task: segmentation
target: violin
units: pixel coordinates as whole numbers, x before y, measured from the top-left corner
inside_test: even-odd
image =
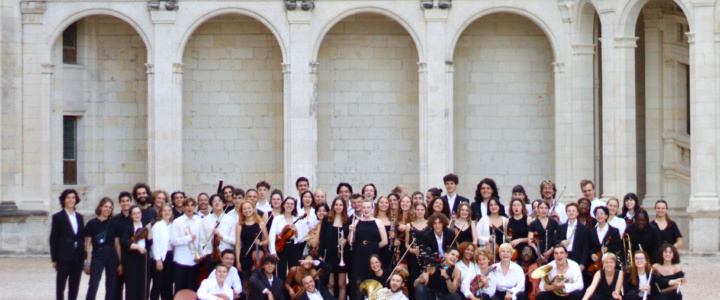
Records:
[[[253,265],[252,270],[259,268],[263,267],[262,266],[261,262],[264,256],[264,252],[260,249],[257,243],[255,243],[255,251],[254,249],[252,255]],[[258,232],[259,236],[260,232]]]
[[[301,284],[297,284],[291,287],[295,293],[295,298],[294,296],[293,300],[297,300],[301,298],[302,294],[305,292],[304,288]],[[313,277],[313,280],[317,280],[320,276],[322,276],[324,270],[320,269]]]
[[[275,242],[276,248],[276,252],[279,253],[283,251],[287,242],[288,241],[296,234],[295,230],[290,229],[290,225],[288,224],[283,228],[280,234],[276,236],[276,240]],[[299,221],[306,218],[308,214],[304,214],[292,223],[293,225],[297,223]]]
[[[600,251],[594,254],[599,258],[594,262],[589,265],[588,270],[591,274],[593,274],[599,270],[602,270],[603,263],[602,262],[602,255],[604,254],[602,251],[602,247],[606,247],[610,242],[612,238],[611,236],[608,236],[608,238],[604,244],[605,245],[601,246],[601,251]]]
[[[477,293],[480,289],[484,288],[485,284],[483,280],[482,279],[487,276],[485,276],[481,274],[479,274],[475,276],[471,282],[470,286],[470,290],[473,295],[477,295]],[[494,272],[497,267],[498,266],[494,266],[489,268],[488,274]]]
[[[149,232],[146,226],[141,228],[137,229],[135,233],[129,240],[132,243],[134,243],[140,240],[147,238]]]

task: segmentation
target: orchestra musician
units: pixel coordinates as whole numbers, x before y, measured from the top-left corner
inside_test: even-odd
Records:
[[[305,274],[301,279],[302,285],[305,291],[298,300],[337,300],[337,298],[334,298],[329,292],[328,288],[319,283],[323,280],[315,280],[313,276],[309,274]]]
[[[680,258],[677,250],[672,244],[665,244],[660,247],[658,254],[657,263],[652,266],[654,272],[658,275],[660,280],[659,287],[662,289],[661,292],[667,300],[682,300],[682,294],[679,289],[683,285],[687,284],[684,273],[680,264]]]
[[[121,233],[125,227],[132,227],[132,222],[130,215],[129,210],[132,205],[131,193],[124,191],[118,195],[118,202],[121,210],[112,220],[116,231],[118,244]],[[115,289],[115,299],[122,299],[124,293],[123,289],[125,282],[122,265],[122,252],[121,250],[119,259],[118,274]]]
[[[531,203],[530,199],[527,195],[523,186],[521,185],[517,185],[513,187],[512,192],[512,196],[511,201],[517,199],[522,201],[526,208],[525,213],[525,215],[530,215],[533,211],[533,207]]]
[[[450,248],[443,258],[441,265],[432,265],[428,266],[427,271],[423,272],[414,283],[415,287],[415,299],[421,300],[438,298],[442,299],[457,300],[464,299],[460,293],[461,277],[461,271],[454,267],[459,258],[459,251],[455,248]]]
[[[591,201],[590,211],[592,219],[595,218],[594,212],[596,207],[601,206],[606,206],[606,203],[601,200],[595,196],[596,190],[593,182],[587,179],[583,179],[580,183],[580,187],[583,195],[583,198]]]
[[[435,198],[436,199],[441,199],[442,191],[442,189],[434,187],[427,190],[425,201],[426,200],[428,207],[432,210],[433,208]],[[449,210],[448,208],[448,214],[446,215],[449,215]],[[447,206],[446,204],[445,207]],[[437,211],[440,212],[442,211]]]
[[[291,197],[286,197],[281,207],[281,215],[274,219],[272,226],[268,234],[270,240],[269,247],[269,253],[277,259],[277,275],[281,282],[285,280],[289,268],[296,266],[302,255],[302,249],[298,244],[301,234],[298,228],[295,224],[299,217],[295,205],[295,198]],[[283,251],[278,252],[276,249],[276,242],[286,226],[294,232],[291,238],[286,241]]]
[[[148,273],[150,257],[148,253],[152,245],[151,223],[144,224],[142,220],[143,216],[143,210],[138,206],[132,206],[130,209],[130,214],[132,221],[132,227],[127,227],[122,231],[120,242],[122,247],[123,267],[126,283],[125,299],[144,299],[148,297],[149,288],[148,283]],[[141,233],[145,231],[145,236]]]
[[[469,202],[460,202],[458,205],[458,210],[455,216],[454,228],[452,228],[456,233],[457,237],[455,243],[451,246],[456,246],[465,242],[470,242],[474,245],[478,244],[477,226],[476,222],[472,220],[471,215],[471,208]]]
[[[267,181],[263,180],[256,184],[256,188],[258,193],[258,200],[256,204],[255,203],[255,208],[260,211],[259,215],[262,215],[272,210],[273,209],[271,205],[269,196],[271,185]]]
[[[542,200],[546,201],[549,205],[549,213],[548,217],[555,220],[560,224],[567,222],[567,218],[565,206],[563,203],[559,202],[560,199],[555,199],[557,191],[556,184],[550,180],[546,180],[541,183],[540,190]]]
[[[392,270],[391,268],[383,268],[383,265],[379,255],[374,254],[370,256],[369,263],[369,271],[366,276],[365,280],[371,279],[379,282],[385,286],[388,281],[389,277]]]
[[[609,211],[605,206],[598,206],[595,210],[595,214],[597,222],[596,227],[590,230],[590,251],[591,255],[589,263],[597,262],[604,253],[621,253],[622,249],[622,240],[618,230],[606,222]],[[599,252],[601,253],[600,257],[596,254]]]
[[[377,201],[377,205],[375,205],[373,216],[382,223],[387,235],[388,241],[395,241],[395,230],[393,229],[395,220],[391,215],[390,205],[389,198],[384,196],[380,196]],[[388,245],[380,249],[379,255],[381,259],[382,264],[386,266],[391,265],[392,258],[391,247],[392,243],[388,243]]]
[[[467,272],[463,272],[463,279],[461,287],[461,291],[466,298],[466,299],[475,300],[479,299],[484,300],[489,300],[495,295],[497,281],[494,277],[490,264],[491,260],[494,255],[491,251],[486,248],[477,248],[474,253],[474,261],[472,267],[468,268]]]
[[[655,213],[656,211],[655,219],[649,224],[651,225],[659,230],[660,234],[660,239],[663,244],[672,244],[676,249],[682,247],[683,243],[682,235],[676,222],[671,219],[668,214],[668,206],[665,200],[659,199],[655,204]]]
[[[628,225],[635,223],[638,211],[641,210],[640,204],[638,196],[634,193],[629,193],[624,196],[623,201],[622,213],[619,217],[625,220]]]
[[[522,268],[511,260],[513,248],[509,243],[505,243],[499,246],[499,254],[501,261],[495,264],[490,267],[491,271],[488,277],[496,279],[496,288],[495,293],[491,299],[494,300],[527,300],[528,298],[525,292],[525,275]]]
[[[296,292],[300,292],[294,289],[295,286],[304,286],[302,280],[306,275],[310,275],[313,278],[323,276],[323,278],[328,277],[324,274],[329,273],[329,265],[318,260],[313,259],[312,255],[305,254],[299,262],[297,266],[292,267],[288,272],[287,277],[284,283],[284,286],[289,297],[289,299],[298,299]],[[322,275],[317,275],[321,268],[322,272]]]
[[[183,201],[187,195],[182,191],[174,191],[171,195],[172,203],[174,208],[173,213],[173,219],[176,219],[183,215],[184,211]],[[206,193],[201,193],[198,197],[198,202],[201,198],[210,200]],[[207,210],[207,204],[204,209]],[[202,207],[199,207],[201,210],[202,212]]]
[[[538,204],[537,211],[537,219],[532,222],[531,223],[528,229],[528,240],[531,246],[535,248],[538,252],[540,254],[538,258],[539,262],[544,265],[549,261],[553,253],[552,248],[555,237],[555,233],[558,227],[558,223],[553,219],[548,217],[548,214],[550,206],[547,202],[543,200]],[[536,239],[539,243],[534,242]],[[537,239],[533,238],[537,235]]]
[[[579,204],[572,202],[566,205],[566,211],[568,218],[567,222],[558,226],[555,236],[553,244],[562,244],[565,248],[567,252],[567,258],[578,264],[582,272],[586,269],[586,265],[590,255],[589,251],[590,235],[590,230],[582,224],[580,224],[577,218],[579,210]]]
[[[227,249],[222,251],[222,261],[218,266],[223,266],[227,267],[227,272],[225,273],[225,277],[223,281],[223,285],[229,287],[232,292],[232,297],[229,299],[239,299],[243,291],[243,284],[240,277],[238,270],[234,266],[236,260],[235,258],[235,254],[232,249]],[[207,280],[211,280],[220,279],[219,273],[217,273],[218,268],[217,267],[210,273]]]
[[[497,199],[491,198],[487,203],[489,213],[481,218],[477,223],[478,242],[480,246],[484,246],[491,247],[493,252],[496,252],[497,246],[505,242],[505,234],[504,234],[508,219],[500,213],[502,212],[502,207]]]
[[[183,200],[184,214],[173,221],[171,229],[170,241],[173,247],[173,251],[175,290],[175,293],[183,289],[197,290],[197,282],[199,270],[198,265],[202,260],[200,249],[200,239],[198,235],[202,227],[202,219],[194,213],[197,204],[195,199],[188,197]]]
[[[340,255],[342,251],[342,261],[346,264],[350,262],[350,253],[347,241],[349,230],[350,221],[347,215],[346,205],[347,203],[343,198],[339,197],[333,200],[332,204],[332,208],[325,221],[321,223],[318,248],[320,255],[330,266],[327,284],[329,291],[340,299],[346,299],[346,284],[348,269],[347,265],[340,265],[341,258]],[[338,285],[338,293],[335,293],[335,286]],[[338,248],[338,244],[343,245]]]
[[[623,287],[624,295],[623,299],[628,300],[661,300],[666,299],[656,287],[661,284],[666,286],[668,283],[667,279],[663,280],[656,274],[652,270],[650,263],[650,257],[645,251],[639,250],[634,252],[634,263],[631,269],[631,273],[625,279]]]
[[[405,248],[408,252],[406,258],[409,276],[407,281],[414,282],[419,277],[421,266],[418,256],[422,247],[423,250],[426,244],[424,232],[428,231],[429,229],[426,213],[427,209],[426,205],[422,200],[413,204],[410,214],[408,234],[406,234],[404,244]],[[415,288],[409,288],[409,294],[410,298],[414,299]]]
[[[262,221],[252,203],[248,202],[243,202],[240,206],[239,221],[235,229],[235,240],[237,243],[235,249],[235,255],[236,264],[241,271],[243,283],[246,287],[249,282],[249,278],[254,265],[254,261],[258,259],[259,254],[255,251],[262,251],[260,247],[265,248],[268,244],[268,233],[266,227],[261,225]],[[251,248],[257,248],[252,251]]]
[[[372,200],[364,199],[362,205],[363,217],[356,220],[353,225],[349,226],[349,231],[354,232],[353,241],[352,260],[355,267],[351,269],[351,280],[354,284],[354,287],[359,287],[361,281],[367,276],[368,268],[363,265],[369,261],[369,257],[375,253],[379,253],[379,249],[386,246],[388,243],[387,234],[382,223],[373,217],[373,204]],[[351,298],[356,299],[361,299],[359,288],[355,290],[355,297],[351,294]]]
[[[393,296],[390,300],[408,300],[408,297],[404,294],[403,290],[405,286],[405,278],[401,272],[396,272],[392,274],[390,281],[390,288]]]
[[[431,230],[424,233],[424,239],[426,242],[425,246],[430,248],[431,252],[437,254],[438,258],[443,258],[447,249],[449,249],[455,238],[454,230],[448,228],[449,222],[448,218],[443,213],[434,213],[429,217],[427,224]]]
[[[432,200],[430,204],[431,210],[431,214],[439,213],[444,215],[449,219],[453,218],[452,217],[450,210],[447,203],[446,204],[446,200],[440,197],[437,197]]]
[[[361,188],[361,193],[363,197],[363,200],[369,200],[375,203],[375,199],[377,199],[377,190],[376,186],[372,183],[367,183],[369,184],[364,185],[362,189]]]
[[[203,280],[197,292],[197,298],[200,300],[215,300],[219,299],[218,295],[223,295],[229,298],[229,299],[233,299],[233,292],[231,288],[226,283],[226,279],[228,276],[228,272],[229,268],[223,264],[218,264],[212,272],[215,276]]]
[[[419,202],[423,202],[424,204],[424,195],[423,193],[419,191],[414,191],[411,198],[413,203],[413,204]],[[425,203],[426,205],[428,204],[426,203]]]
[[[596,223],[594,216],[594,212],[591,212],[591,208],[592,204],[589,199],[585,198],[580,198],[577,203],[579,207],[578,212],[578,222],[588,228],[593,228]]]
[[[459,177],[455,174],[451,173],[444,176],[443,179],[444,185],[447,192],[446,195],[442,196],[449,208],[453,215],[457,214],[460,203],[465,202],[469,204],[470,203],[469,199],[459,195],[456,192],[457,186],[459,182]]]
[[[547,264],[553,267],[547,275],[551,282],[544,282],[540,284],[540,292],[535,299],[539,300],[560,299],[581,300],[583,296],[583,292],[584,284],[581,270],[578,264],[574,261],[568,258],[568,252],[563,244],[556,244],[553,251],[554,261]],[[568,295],[566,296],[560,296],[555,293],[558,289]]]
[[[153,241],[152,248],[155,272],[153,279],[153,283],[150,298],[153,300],[157,300],[161,298],[164,300],[171,300],[173,296],[173,276],[174,272],[173,255],[173,248],[170,239],[170,235],[173,219],[173,208],[169,204],[163,205],[159,213],[159,217],[152,226]]]
[[[352,194],[352,186],[348,183],[344,182],[340,182],[337,187],[336,189],[336,193],[339,198],[342,199],[345,204],[346,209],[348,210],[347,215],[352,215],[354,211],[351,207],[351,202],[350,204],[351,199],[350,197]]]
[[[82,215],[75,211],[76,206],[81,200],[78,193],[73,189],[65,189],[59,197],[59,200],[62,210],[52,216],[52,220],[49,240],[51,257],[53,267],[56,271],[56,300],[64,299],[64,292],[67,281],[68,285],[68,299],[75,300],[78,294],[81,276],[84,267],[83,263],[86,256],[84,244],[85,234],[85,224]],[[85,262],[87,266],[91,262]]]
[[[635,223],[629,225],[626,229],[626,234],[629,234],[632,242],[632,247],[633,251],[641,249],[649,253],[657,253],[661,244],[659,230],[655,227],[648,224],[649,220],[648,214],[644,209],[637,212],[635,219]],[[656,263],[656,257],[649,257],[649,264]]]
[[[488,204],[491,198],[495,198],[499,206],[499,210],[498,214],[502,216],[506,216],[506,211],[504,206],[499,201],[499,195],[496,183],[492,178],[485,178],[478,183],[475,193],[474,201],[471,205],[473,220],[477,221],[481,220],[483,216],[490,215],[490,211]]]
[[[277,261],[274,256],[267,255],[263,257],[262,263],[262,267],[255,269],[250,277],[250,285],[248,297],[248,300],[273,300],[277,299],[280,300],[284,299],[283,294],[283,281],[275,275],[276,271]]]
[[[618,211],[619,207],[619,200],[616,198],[611,198],[607,200],[608,218],[607,223],[613,227],[618,229],[620,235],[622,236],[625,232],[627,225],[624,219],[617,216]]]
[[[616,255],[611,252],[607,252],[602,257],[603,269],[597,271],[593,276],[593,280],[583,296],[582,300],[621,300],[621,289],[623,285],[623,279],[624,273],[618,268],[616,268]]]
[[[510,201],[510,217],[508,218],[505,242],[510,243],[516,251],[518,251],[528,244],[528,236],[529,226],[532,222],[531,218],[527,216],[527,208],[521,199],[516,198]]]
[[[317,208],[320,204],[324,204],[323,203],[327,205],[327,195],[326,191],[320,188],[317,188],[314,194],[315,198],[315,201],[314,206]]]

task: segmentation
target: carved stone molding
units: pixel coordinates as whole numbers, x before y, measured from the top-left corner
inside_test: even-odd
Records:
[[[47,10],[46,1],[30,1],[26,0],[21,2],[20,12],[21,10],[23,24],[42,24],[44,14]]]

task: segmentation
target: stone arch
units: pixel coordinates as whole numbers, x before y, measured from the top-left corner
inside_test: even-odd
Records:
[[[577,7],[576,18],[577,21],[574,27],[574,43],[585,44],[594,44],[594,41],[592,35],[594,27],[594,20],[597,13],[596,3],[591,0],[584,0],[579,3]],[[591,35],[587,35],[588,32]],[[590,36],[590,39],[586,38]]]
[[[149,36],[139,23],[124,13],[117,10],[105,8],[90,8],[92,9],[81,10],[65,18],[63,18],[61,22],[55,25],[51,24],[47,26],[54,29],[45,44],[45,49],[42,54],[46,56],[45,59],[49,61],[52,56],[52,51],[56,41],[65,29],[72,24],[77,21],[90,16],[103,15],[117,18],[125,22],[134,28],[143,41],[147,50],[147,62],[153,62],[153,53],[152,48],[153,44]]]
[[[363,13],[369,13],[378,14],[392,19],[404,28],[413,40],[416,46],[418,52],[418,56],[421,60],[424,56],[425,58],[423,45],[420,41],[418,34],[406,20],[399,15],[392,11],[384,8],[368,6],[369,7],[358,7],[347,10],[333,18],[329,22],[323,26],[321,31],[314,43],[312,45],[310,61],[317,61],[319,52],[326,35],[337,24],[350,16]]]
[[[190,38],[198,28],[207,22],[207,21],[219,16],[229,14],[240,14],[255,19],[269,29],[272,33],[280,47],[283,59],[283,63],[287,63],[288,54],[286,41],[280,33],[277,26],[274,25],[267,17],[247,9],[239,7],[225,7],[221,8],[214,8],[199,14],[201,16],[193,21],[182,34],[182,36],[179,41],[177,50],[175,51],[176,56],[174,61],[182,61],[185,49]]]
[[[452,33],[452,39],[446,52],[448,61],[452,61],[457,43],[460,38],[467,28],[469,26],[476,21],[486,16],[497,13],[509,13],[519,15],[531,21],[543,31],[551,44],[554,59],[556,60],[560,57],[560,47],[556,36],[551,29],[551,27],[541,18],[535,14],[524,9],[515,7],[503,6],[505,7],[494,7],[486,9],[474,14],[461,25],[456,32]]]
[[[618,33],[622,37],[634,37],[637,21],[640,13],[645,6],[650,0],[631,0],[626,3],[619,15],[618,25],[619,23]],[[682,0],[673,0],[683,11],[687,19],[691,32],[694,28],[694,20],[692,10],[688,9],[691,6],[687,4]]]

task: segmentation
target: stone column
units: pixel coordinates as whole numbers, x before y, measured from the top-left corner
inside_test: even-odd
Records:
[[[664,180],[662,165],[663,161],[663,97],[663,90],[664,64],[662,44],[662,21],[660,17],[662,10],[658,8],[645,8],[643,13],[645,28],[645,91],[646,131],[645,136],[646,158],[646,195],[638,195],[641,199],[645,198],[645,208],[663,196]]]
[[[42,61],[47,57],[40,52],[47,47],[43,43],[47,34],[43,31],[43,15],[46,9],[45,2],[24,2],[20,6],[23,19],[23,49],[22,58],[23,62],[22,89],[22,195],[15,195],[21,200],[21,209],[38,209],[47,210],[51,208],[52,167],[51,152],[51,99],[52,77],[54,65],[47,61]]]
[[[295,182],[297,178],[303,176],[308,178],[310,182],[310,187],[313,191],[317,183],[316,169],[317,171],[317,80],[311,81],[311,72],[316,72],[317,64],[313,62],[311,67],[310,57],[309,26],[313,11],[292,10],[286,12],[290,26],[290,45],[287,58],[283,58],[290,63],[282,65],[285,74],[284,107],[284,154],[285,159],[284,178],[284,188],[287,195],[294,194],[295,189]]]
[[[572,161],[569,171],[569,195],[575,195],[574,200],[581,196],[580,181],[584,179],[590,179],[594,181],[594,126],[594,66],[595,44],[573,44],[572,66],[569,80],[564,80],[571,82],[571,97],[564,101],[570,115],[570,121],[568,125],[572,128],[570,149]],[[562,99],[556,97],[556,108],[560,103]],[[556,156],[561,153],[556,150]],[[558,166],[558,171],[562,166]]]
[[[148,94],[148,182],[152,189],[175,190],[182,187],[182,92],[182,79],[183,63],[173,61],[176,44],[173,27],[176,16],[176,11],[169,11],[161,7],[157,9],[151,9],[150,13],[154,26],[154,44],[152,48],[153,53],[149,55]]]
[[[425,61],[420,63],[419,82],[419,145],[420,163],[419,186],[421,190],[436,186],[443,186],[442,177],[453,170],[453,145],[454,141],[453,132],[453,104],[451,94],[447,91],[452,89],[452,62],[446,62],[445,44],[445,23],[447,19],[448,11],[443,9],[434,8],[424,10],[427,27],[426,34],[426,45],[433,45],[425,48]]]
[[[714,3],[710,2],[696,3],[693,8],[694,14],[694,23],[690,29],[703,28],[692,33],[687,33],[690,46],[690,68],[691,94],[690,107],[691,129],[691,194],[687,211],[691,218],[689,243],[691,251],[702,253],[716,253],[718,249],[718,233],[720,205],[718,198],[718,191],[719,179],[717,175],[719,164],[718,134],[717,130],[720,126],[720,118],[717,118],[717,97],[716,93],[718,84],[715,58],[718,53],[718,45],[720,38],[711,28],[716,28],[714,21]]]
[[[603,81],[602,130],[603,169],[602,198],[621,197],[628,192],[635,191],[637,186],[636,167],[637,163],[636,152],[635,104],[634,55],[637,37],[620,37],[616,36],[614,25],[615,11],[611,9],[605,10],[600,9],[600,14],[602,29],[602,77]]]

